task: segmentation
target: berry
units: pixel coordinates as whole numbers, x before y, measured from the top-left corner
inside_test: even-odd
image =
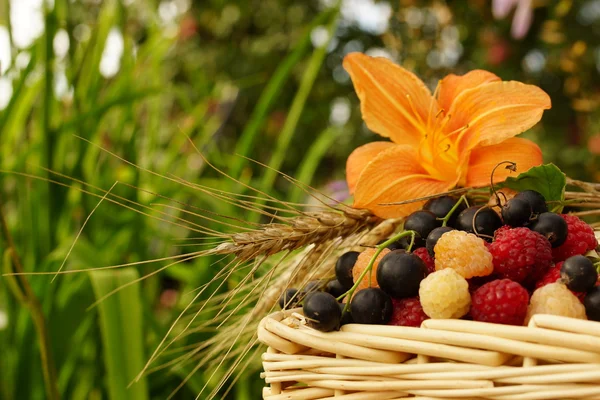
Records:
[[[294,288],[287,288],[284,292],[279,299],[278,304],[279,302],[279,307],[283,310],[288,309],[292,309],[299,303],[300,299],[298,295],[298,290]]]
[[[533,190],[526,190],[521,192],[514,196],[514,198],[524,200],[528,202],[531,208],[533,214],[541,214],[547,212],[548,210],[544,196],[538,192]]]
[[[493,257],[494,273],[500,277],[510,279],[516,282],[523,283],[530,275],[534,281],[543,276],[552,264],[552,255],[550,243],[540,234],[525,228],[512,228],[507,230],[503,230],[490,245],[490,251]]]
[[[596,286],[588,292],[584,300],[584,305],[588,319],[595,321],[600,321],[600,287]]]
[[[494,236],[494,240],[495,240],[507,232],[509,232],[512,228],[511,226],[507,225],[503,225],[495,231]]]
[[[392,300],[385,292],[378,288],[369,288],[358,291],[351,300],[350,308],[353,319],[355,323],[364,324],[387,324],[392,316],[393,309]]]
[[[536,290],[531,297],[525,321],[526,325],[534,314],[547,314],[563,316],[581,319],[586,319],[585,308],[581,303],[567,288],[564,284],[557,282],[542,287]]]
[[[314,292],[321,291],[324,285],[324,282],[320,280],[313,280],[311,281],[310,281],[305,285],[301,291],[301,292],[304,298],[307,294]]]
[[[566,222],[568,227],[566,241],[561,245],[553,250],[553,256],[555,261],[562,261],[572,256],[585,254],[588,251],[595,249],[598,244],[593,228],[576,216],[567,214],[562,214],[561,216]]]
[[[435,256],[435,264],[436,270],[440,270],[448,268],[453,269],[466,279],[476,276],[485,276],[491,274],[493,270],[493,265],[492,256],[482,239],[474,235],[463,231],[453,230],[442,235],[434,248]]]
[[[308,325],[318,330],[325,332],[329,332],[338,329],[340,324],[341,314],[340,307],[336,299],[331,294],[323,292],[314,292],[308,294],[304,302],[303,309],[304,316],[308,319]]]
[[[435,198],[429,200],[424,204],[423,209],[431,212],[436,215],[437,218],[445,218],[452,208],[454,207],[458,200],[450,196],[443,196]],[[461,204],[454,210],[452,215],[446,224],[453,227],[455,223],[458,216],[466,207],[465,203],[461,201]]]
[[[412,298],[397,299],[392,298],[393,308],[392,316],[388,324],[398,326],[405,326],[420,327],[421,323],[429,317],[424,313],[419,297],[410,297]]]
[[[564,262],[559,262],[554,266],[547,271],[535,284],[535,289],[539,288],[558,281],[561,279],[561,268]],[[584,292],[572,292],[582,303],[586,293]]]
[[[351,251],[343,254],[337,261],[335,267],[335,271],[336,277],[341,284],[348,290],[353,286],[353,277],[352,270],[355,264],[360,253],[355,251]]]
[[[559,262],[548,270],[535,284],[535,289],[539,288],[558,281],[560,278],[561,280],[560,272],[563,262]]]
[[[418,292],[420,282],[424,279],[427,274],[427,268],[424,262],[416,255],[399,251],[392,251],[382,258],[378,266],[376,277],[380,288],[389,295],[396,298],[403,298],[416,296]]]
[[[561,268],[560,273],[562,280],[571,291],[580,292],[586,292],[594,287],[598,279],[598,273],[592,262],[587,258],[581,255],[576,255],[565,260]]]
[[[354,323],[350,309],[347,310],[345,314],[344,312],[345,304],[341,303],[338,303],[342,314],[340,322],[340,326],[342,326],[348,324]]]
[[[427,274],[431,273],[435,271],[435,261],[427,250],[426,248],[419,248],[415,250],[414,249],[413,254],[417,256],[424,262],[427,269]]]
[[[501,210],[502,218],[505,224],[514,227],[519,227],[524,226],[528,224],[532,215],[532,210],[530,204],[526,200],[517,198],[513,198],[504,205]]]
[[[523,325],[524,320],[526,315],[529,301],[529,295],[526,289],[518,283],[508,279],[499,279],[485,284],[475,291],[472,295],[472,304],[470,313],[474,321],[488,322],[511,325]]]
[[[434,248],[437,243],[437,242],[441,236],[445,233],[455,229],[448,226],[444,226],[446,227],[438,227],[431,231],[426,240],[426,247],[428,251],[431,256],[434,256]]]
[[[466,209],[459,214],[455,227],[460,230],[479,235],[483,235],[491,237],[498,228],[502,226],[502,221],[496,212],[490,208],[473,206]]]
[[[365,275],[362,280],[357,287],[359,290],[370,287],[379,287],[376,280],[376,275],[378,266],[382,258],[391,251],[385,248],[377,257],[373,266],[370,272]],[[355,283],[364,270],[368,265],[371,259],[377,250],[378,249],[372,248],[368,248],[360,254],[355,265],[353,269],[353,278]],[[371,277],[369,283],[369,276]]]
[[[471,303],[471,298],[469,293],[467,281],[453,269],[448,268],[433,273],[426,277],[421,283],[419,291],[419,296],[423,310],[428,317],[438,319],[444,319],[459,318],[468,313]]]
[[[420,210],[412,213],[405,219],[404,226],[404,230],[411,230],[416,232],[415,243],[416,247],[423,247],[425,244],[425,240],[432,230],[441,225],[441,222],[437,220],[436,215],[429,211]]]
[[[530,228],[546,237],[554,249],[564,243],[567,237],[567,224],[561,216],[557,214],[549,212],[546,212],[539,215],[537,219],[533,221]]]
[[[341,296],[346,293],[348,289],[347,289],[340,283],[338,279],[336,279],[328,282],[325,288],[325,291],[330,294],[337,298]]]
[[[407,242],[405,237],[402,238],[392,243],[385,248],[389,249],[391,251],[398,250],[402,250],[407,248],[409,244],[409,242]]]

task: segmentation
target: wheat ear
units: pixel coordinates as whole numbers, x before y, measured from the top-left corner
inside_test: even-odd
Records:
[[[315,243],[324,243],[339,237],[345,238],[364,231],[369,230],[383,221],[366,210],[345,208],[338,211],[324,211],[304,213],[300,216],[286,219],[287,224],[279,223],[267,224],[255,231],[237,233],[230,236],[231,242],[223,243],[210,251],[214,254],[234,254],[240,261],[247,261],[260,255],[269,256],[284,251],[293,251]]]

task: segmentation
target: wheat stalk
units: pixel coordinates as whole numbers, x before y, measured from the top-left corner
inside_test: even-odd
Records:
[[[286,219],[287,224],[279,223],[267,224],[257,230],[232,234],[230,238],[231,242],[222,243],[210,252],[214,254],[233,254],[241,261],[251,260],[259,255],[269,256],[284,251],[293,251],[317,243],[324,243],[339,237],[345,238],[372,228],[380,224],[382,220],[366,210],[344,208],[343,210],[325,211],[304,213],[300,216]]]

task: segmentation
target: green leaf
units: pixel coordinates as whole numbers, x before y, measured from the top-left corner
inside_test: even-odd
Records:
[[[551,163],[532,168],[514,178],[510,177],[499,186],[509,188],[517,191],[534,190],[542,194],[545,198],[547,202],[563,202],[566,184],[566,175],[555,165]]]
[[[92,271],[90,275],[96,298],[99,299],[120,287],[129,284],[130,285],[104,299],[98,305],[102,338],[104,349],[104,360],[106,367],[109,398],[113,400],[123,399],[138,400],[146,400],[148,396],[147,383],[143,377],[129,387],[128,386],[142,369],[144,365],[145,357],[143,348],[144,338],[142,327],[142,307],[139,282],[133,283],[140,276],[134,268],[126,268],[118,271]]]

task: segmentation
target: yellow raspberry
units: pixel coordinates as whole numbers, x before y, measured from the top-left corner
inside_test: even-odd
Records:
[[[469,312],[471,303],[471,298],[467,281],[453,269],[449,268],[432,273],[420,282],[419,296],[424,313],[431,318],[438,319],[456,319],[465,315]]]
[[[444,233],[440,238],[434,248],[435,258],[435,267],[437,271],[449,268],[453,269],[463,277],[467,279],[477,276],[479,277],[490,275],[493,271],[493,256],[488,250],[483,240],[475,235],[467,232],[456,230]]]
[[[360,253],[352,270],[353,280],[356,283],[359,277],[364,270],[368,265],[371,259],[377,250],[378,249],[373,248],[369,248]],[[364,288],[373,287],[378,288],[379,286],[377,282],[376,275],[377,268],[379,263],[384,256],[390,252],[386,247],[379,255],[376,259],[374,264],[370,272],[371,278],[371,285],[369,285],[369,273],[366,274],[358,286],[356,290],[366,289]]]
[[[587,319],[585,308],[578,298],[563,284],[559,282],[555,282],[544,286],[534,291],[530,301],[525,320],[525,325],[527,325],[532,316],[536,314],[548,314],[575,318],[580,319]]]

